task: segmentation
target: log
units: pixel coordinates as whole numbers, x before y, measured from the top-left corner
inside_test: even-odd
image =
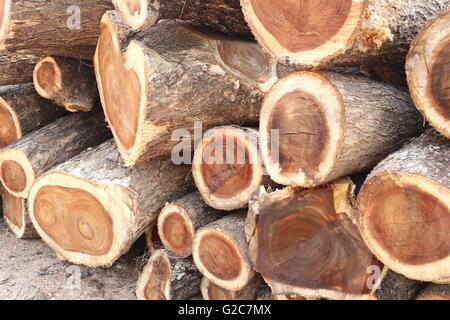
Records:
[[[245,287],[241,290],[236,292],[230,291],[220,287],[211,282],[208,278],[204,277],[201,282],[201,290],[202,296],[204,300],[257,300],[267,289],[267,285],[264,281],[261,276],[255,276],[253,280]]]
[[[251,202],[246,232],[250,242],[249,251],[255,270],[260,273],[272,289],[274,295],[296,295],[311,299],[323,298],[328,299],[373,299],[372,290],[369,286],[369,268],[384,268],[364,244],[357,227],[350,218],[355,210],[352,205],[354,186],[349,178],[313,189],[300,190],[291,187],[260,196]]]
[[[429,22],[424,29],[417,37],[413,43],[407,58],[406,67],[410,92],[417,107],[434,128],[435,127],[445,137],[450,138],[450,95],[449,91],[450,75],[450,67],[449,63],[450,49],[450,10],[440,15],[435,19]]]
[[[195,121],[200,121],[204,130],[223,124],[249,125],[257,124],[262,100],[262,91],[270,89],[278,77],[276,65],[256,43],[229,39],[216,35],[200,33],[177,21],[163,21],[156,26],[140,33],[138,37],[123,25],[116,12],[110,11],[105,14],[102,20],[100,37],[94,61],[99,91],[106,116],[126,164],[130,165],[169,153],[178,143],[172,136],[185,136],[193,133]],[[185,141],[189,145],[192,138],[186,136]],[[160,37],[169,33],[172,37]]]
[[[109,0],[76,0],[72,1],[60,0],[45,1],[39,0],[3,0],[0,9],[0,50],[4,50],[42,56],[49,55],[74,57],[72,58],[92,60],[99,33],[98,25],[104,12],[114,7]]]
[[[92,66],[80,60],[60,57],[51,57],[49,56],[42,59],[37,63],[33,73],[33,82],[36,90],[42,97],[52,100],[60,106],[71,112],[82,111],[87,112],[92,110],[98,96],[94,70]]]
[[[424,288],[424,289],[418,296],[415,300],[450,300],[450,284],[446,285],[431,284]]]
[[[30,217],[41,238],[62,257],[75,264],[81,264],[94,267],[101,266],[109,266],[128,250],[132,245],[156,219],[158,214],[166,202],[180,197],[192,190],[193,182],[189,176],[190,166],[176,166],[168,159],[157,159],[129,168],[125,166],[121,159],[114,141],[112,139],[94,148],[86,150],[68,161],[54,168],[37,180],[30,191],[29,198]]]
[[[245,213],[234,213],[203,227],[197,231],[193,241],[192,250],[193,259],[199,271],[213,283],[227,290],[236,292],[241,290],[249,284],[253,277],[254,273],[248,252],[248,246],[244,232],[245,218]]]
[[[224,212],[219,211],[209,207],[202,199],[199,192],[194,192],[165,205],[157,220],[157,229],[159,237],[165,248],[180,257],[189,257],[192,253],[192,242],[196,232],[200,228],[221,218],[224,216]]]
[[[399,1],[395,0],[352,0],[324,1],[312,0],[287,2],[283,0],[241,0],[242,8],[249,26],[257,40],[265,49],[282,63],[290,65],[295,65],[299,68],[323,68],[339,65],[360,65],[383,56],[397,56],[399,61],[403,63],[411,42],[428,20],[445,10],[450,8],[450,3],[445,0],[428,0],[426,6],[422,0]]]
[[[39,237],[29,218],[27,204],[25,200],[20,198],[15,197],[6,192],[2,196],[3,215],[8,226],[10,230],[17,238],[22,239],[34,239]]]
[[[14,85],[32,82],[32,73],[36,63],[40,58],[35,56],[22,54],[18,53],[4,52],[0,52],[0,86],[10,85]]]
[[[66,161],[89,147],[93,147],[105,141],[111,136],[109,131],[105,124],[103,114],[101,108],[96,108],[98,109],[90,114],[74,114],[59,119],[44,127],[31,133],[0,151],[0,180],[7,191],[13,195],[27,200],[30,189],[36,178],[54,166]]]
[[[422,281],[442,281],[450,278],[450,203],[450,176],[448,175],[450,146],[450,141],[440,136],[435,130],[429,129],[421,136],[388,157],[378,165],[368,177],[358,196],[358,204],[361,234],[372,252],[391,269],[395,272],[402,274],[411,279]]]
[[[192,171],[196,185],[206,203],[216,209],[230,211],[246,207],[253,194],[260,186],[263,182],[263,176],[264,172],[259,150],[259,133],[254,129],[235,126],[221,126],[208,130],[204,135],[202,140],[197,147],[195,151],[193,160]]]
[[[170,254],[164,250],[157,250],[151,256],[146,266],[141,274],[137,283],[136,293],[139,300],[189,300],[199,295],[200,291],[201,274],[199,273],[190,257],[184,258]]]
[[[299,72],[293,73],[279,81],[265,98],[261,112],[260,123],[261,155],[266,168],[272,179],[279,184],[306,187],[317,186],[340,177],[371,169],[389,154],[399,148],[410,138],[419,135],[424,131],[422,117],[413,104],[408,93],[398,88],[362,77],[334,73]]]
[[[0,87],[0,149],[5,147],[21,138],[25,135],[46,125],[64,115],[65,112],[49,101],[40,97],[36,92],[32,83]]]
[[[178,0],[112,0],[116,9],[121,16],[124,22],[133,29],[145,29],[156,25],[160,20],[169,19],[173,19],[186,20],[195,25],[206,26],[231,35],[238,35],[251,38],[252,34],[245,21],[240,5],[239,0],[196,0],[192,1]]]
[[[379,284],[373,292],[374,297],[379,300],[411,300],[416,297],[418,293],[426,284],[423,282],[416,281],[405,277],[392,271],[393,270],[386,269],[380,277]]]

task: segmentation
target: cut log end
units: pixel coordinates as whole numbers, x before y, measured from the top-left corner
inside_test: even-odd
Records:
[[[58,92],[60,91],[62,86],[61,71],[57,63],[54,58],[50,57],[46,57],[38,62],[35,67],[33,74],[33,80],[35,87],[36,91],[43,97],[47,99],[53,99]]]
[[[450,94],[448,88],[450,80],[450,10],[431,21],[418,36],[412,46],[407,59],[406,67],[410,91],[418,109],[422,112],[428,121],[442,134],[446,137],[450,139]]]
[[[129,201],[126,190],[118,186],[100,186],[67,173],[56,171],[51,171],[38,179],[31,190],[29,196],[29,215],[40,237],[61,256],[72,263],[90,266],[107,266],[112,264],[127,248],[128,241],[127,236],[128,225],[131,217],[130,208],[121,203]]]
[[[138,134],[138,128],[145,117],[146,96],[145,91],[147,87],[146,85],[147,61],[144,53],[140,45],[136,42],[131,42],[123,57],[119,45],[119,40],[115,24],[111,20],[109,13],[105,13],[101,22],[101,31],[94,59],[95,70],[99,91],[106,117],[116,140],[120,152],[124,160],[128,164],[133,164],[138,153],[142,138]],[[126,112],[122,107],[127,105]],[[145,134],[152,135],[151,131]],[[111,74],[116,74],[112,78]]]
[[[245,287],[251,277],[250,266],[244,258],[235,240],[224,233],[213,228],[205,227],[198,231],[194,239],[192,252],[195,263],[201,273],[211,281],[217,285],[227,290],[233,291],[237,291]]]
[[[9,149],[0,152],[0,180],[7,191],[13,195],[20,198],[27,199],[29,191],[35,180],[35,173],[31,164],[25,153],[17,149]]]
[[[262,163],[259,154],[257,132],[254,136],[248,135],[242,128],[227,126],[229,127],[218,127],[210,130],[205,134],[204,138],[197,148],[195,152],[193,164],[193,175],[197,186],[205,201],[211,206],[216,209],[229,211],[244,208],[248,203],[252,195],[262,183],[263,173]]]
[[[187,212],[181,206],[170,204],[162,210],[158,218],[158,234],[164,246],[168,248],[180,257],[186,257],[191,255],[192,251],[192,242],[195,235],[195,231],[194,226]]]
[[[284,63],[313,66],[330,59],[338,53],[345,50],[360,24],[365,5],[364,1],[358,0],[346,0],[318,2],[312,0],[297,2],[288,2],[281,0],[241,0],[242,8],[250,28],[257,39],[272,55]]]
[[[204,276],[201,282],[201,290],[202,296],[204,300],[235,300],[235,296],[234,292],[226,290],[216,285],[210,281],[205,277]]]
[[[25,200],[15,197],[6,192],[5,193],[2,198],[3,214],[6,221],[10,229],[18,238],[22,238],[26,232],[26,219]]]
[[[370,290],[367,284],[369,266],[380,266],[381,264],[368,249],[359,235],[358,229],[349,218],[354,210],[351,205],[352,183],[347,179],[316,189],[300,190],[289,188],[262,197],[259,201],[259,212],[255,235],[251,241],[250,250],[256,271],[259,271],[276,295],[297,295],[314,298],[339,299],[365,299],[370,297]]]
[[[343,137],[344,107],[341,95],[331,82],[320,74],[311,72],[298,72],[290,75],[278,82],[266,97],[261,111],[260,126],[261,148],[261,154],[267,170],[274,181],[281,184],[308,187],[321,184],[327,181],[328,176],[333,168]]]
[[[0,97],[0,149],[5,147],[21,138],[22,136],[22,132],[20,122],[16,113],[11,107],[4,99]]]
[[[143,300],[171,300],[171,284],[172,268],[169,257],[164,250],[156,250],[151,256],[137,283],[137,291],[136,291],[138,299]]]
[[[450,275],[450,224],[450,194],[449,189],[437,182],[419,175],[403,172],[380,172],[369,179],[362,188],[358,200],[360,215],[361,233],[372,251],[394,271],[406,275],[413,280],[431,281],[446,278]]]
[[[125,23],[133,29],[139,29],[145,25],[147,25],[146,21],[148,17],[148,0],[112,0],[113,4],[114,4],[117,11],[118,11]],[[156,22],[156,18],[155,20],[152,22]]]

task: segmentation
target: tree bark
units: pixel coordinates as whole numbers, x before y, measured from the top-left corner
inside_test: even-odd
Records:
[[[63,257],[73,263],[91,266],[109,266],[128,250],[133,243],[142,235],[156,218],[165,203],[189,193],[192,189],[193,183],[189,175],[190,167],[173,165],[170,159],[157,159],[129,168],[124,165],[112,138],[100,146],[85,151],[68,161],[54,168],[35,182],[29,197],[30,216],[42,239]],[[61,216],[70,221],[56,220],[51,225],[48,221]]]
[[[30,55],[26,55],[18,53],[4,52],[0,52],[0,86],[10,85],[14,85],[32,82],[32,73],[36,63],[41,58],[34,56]]]
[[[439,281],[450,278],[450,235],[448,231],[450,227],[450,178],[448,174],[450,145],[449,141],[439,136],[435,131],[430,129],[420,137],[412,141],[380,163],[368,177],[358,196],[358,204],[362,236],[369,247],[390,269],[411,279],[423,281]]]
[[[246,208],[254,192],[260,187],[263,182],[263,176],[264,172],[259,149],[259,132],[253,129],[234,126],[221,126],[208,130],[204,135],[202,140],[195,150],[192,168],[194,179],[197,187],[206,203],[215,209],[229,211]]]
[[[36,92],[32,84],[28,83],[19,85],[0,87],[0,149],[5,147],[21,138],[25,135],[46,125],[65,114],[65,112],[52,103],[40,97]]]
[[[205,225],[213,222],[223,217],[225,213],[214,209],[210,207],[203,201],[199,192],[194,192],[165,205],[158,218],[158,233],[160,238],[166,249],[181,257],[189,257],[192,253],[192,242],[197,230]]]
[[[2,202],[3,214],[8,226],[11,231],[17,238],[22,239],[34,239],[39,237],[28,215],[28,209],[26,201],[23,199],[15,197],[6,192],[2,196]]]
[[[105,0],[79,0],[68,2],[64,0],[54,0],[50,1],[36,0],[5,0],[0,8],[0,49],[10,51],[43,56],[44,55],[66,56],[81,59],[92,60],[99,32],[98,25],[103,13],[113,7],[111,1]]]
[[[256,271],[260,273],[272,289],[274,295],[296,295],[311,299],[323,298],[328,299],[373,299],[369,270],[380,270],[384,267],[367,248],[359,234],[357,225],[352,222],[353,212],[353,185],[350,179],[343,179],[318,188],[305,190],[290,188],[273,192],[269,194],[260,193],[259,197],[251,201],[246,231],[247,236],[250,241],[250,254]]]
[[[248,252],[248,245],[246,239],[244,230],[245,220],[245,215],[243,212],[229,215],[202,228],[198,231],[193,241],[192,254],[196,265],[200,272],[212,282],[217,285],[229,291],[239,291],[249,284],[253,277],[254,273]]]
[[[105,124],[103,114],[101,108],[97,108],[97,110],[91,114],[75,114],[61,118],[46,126],[40,129],[35,131],[1,150],[0,153],[0,179],[7,191],[13,195],[24,199],[28,198],[28,193],[36,178],[54,166],[66,161],[86,149],[97,145],[105,141],[111,136],[109,131]]]
[[[258,122],[259,112],[263,96],[261,92],[270,89],[278,77],[278,69],[275,62],[264,53],[258,45],[252,42],[234,40],[211,34],[203,34],[175,21],[165,21],[150,29],[134,34],[122,24],[117,12],[111,11],[104,15],[101,25],[101,32],[94,62],[100,94],[107,118],[126,164],[132,165],[141,161],[169,153],[178,143],[170,140],[173,133],[177,137],[194,133],[194,121],[202,121],[203,129],[225,124],[250,125]],[[189,141],[186,137],[184,145],[190,145]],[[169,33],[172,37],[160,37]]]
[[[423,291],[422,290],[416,299],[417,300],[450,300],[450,284],[445,285],[431,284],[430,284],[426,287],[425,287]]]
[[[299,68],[325,68],[338,65],[361,65],[386,56],[397,57],[399,62],[403,63],[411,42],[425,24],[427,20],[450,8],[450,3],[445,0],[435,0],[424,2],[420,0],[399,1],[395,0],[356,0],[324,1],[319,3],[315,1],[307,1],[286,3],[282,0],[241,0],[242,8],[249,26],[259,43],[271,54],[281,62],[288,65],[295,65]]]
[[[285,77],[275,85],[266,97],[261,111],[260,124],[261,153],[266,168],[272,179],[279,184],[306,187],[318,186],[334,179],[370,169],[392,152],[398,149],[409,139],[423,132],[423,119],[414,106],[408,94],[398,88],[362,77],[335,73],[297,72]]]
[[[411,300],[415,298],[418,293],[426,284],[425,283],[409,279],[388,269],[383,276],[379,286],[373,293],[376,298],[380,300]]]
[[[201,292],[204,300],[256,300],[267,291],[268,286],[264,281],[261,276],[257,275],[252,280],[248,285],[241,290],[236,292],[230,291],[222,288],[216,285],[209,280],[204,276],[201,283]]]
[[[151,256],[147,264],[139,278],[136,291],[138,299],[143,300],[189,300],[199,295],[200,291],[200,283],[202,277],[195,266],[191,258],[183,258],[170,254],[164,250],[157,250]]]
[[[188,21],[195,25],[206,26],[227,34],[244,36],[245,37],[252,37],[252,34],[246,23],[238,0],[192,0],[188,1],[182,0],[113,0],[116,9],[119,13],[126,24],[134,29],[145,29],[155,25],[161,20],[168,19],[176,19]]]
[[[417,37],[413,43],[407,58],[406,67],[410,92],[417,107],[422,113],[432,126],[436,128],[441,134],[450,139],[450,97],[448,86],[450,79],[450,9],[428,23],[421,33]]]
[[[37,63],[33,73],[33,80],[36,91],[44,98],[52,100],[57,104],[63,107],[70,112],[82,111],[87,112],[92,110],[98,96],[95,75],[93,68],[85,62],[73,59],[60,57],[45,57]]]

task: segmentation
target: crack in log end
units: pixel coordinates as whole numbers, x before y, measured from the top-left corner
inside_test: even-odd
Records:
[[[292,1],[278,0],[250,0],[250,5],[254,11],[256,16],[270,35],[274,37],[283,47],[292,52],[309,51],[319,47],[333,38],[344,25],[347,21],[352,7],[352,0],[319,1],[315,0]]]
[[[279,136],[278,153],[276,149],[277,145],[272,145],[272,139],[269,139],[269,144],[268,148],[272,163],[278,163],[280,167],[280,174],[288,178],[298,175],[300,171],[311,177],[317,177],[319,168],[325,159],[330,132],[329,132],[325,115],[319,103],[314,96],[300,91],[292,92],[282,97],[277,103],[270,116],[266,134],[270,137],[273,130],[278,130]]]
[[[448,207],[436,196],[427,192],[420,187],[420,178],[415,180],[417,184],[406,183],[399,174],[392,173],[388,175],[375,176],[367,182],[367,186],[363,190],[361,206],[363,210],[362,221],[367,237],[374,240],[381,248],[381,250],[400,263],[407,265],[426,265],[447,258],[450,254],[450,212]],[[368,194],[371,198],[366,198]]]
[[[24,226],[24,217],[25,211],[24,204],[24,200],[13,196],[6,192],[3,196],[2,202],[3,208],[3,213],[8,222],[14,226],[21,230]]]
[[[12,2],[12,0],[4,0],[0,1],[0,48],[2,48],[3,47],[6,36],[6,35],[9,31],[10,17],[10,13]]]
[[[162,211],[158,219],[158,228],[160,230],[160,238],[167,247],[179,256],[188,256],[192,249],[192,243],[195,233],[192,223],[190,220],[188,215],[182,213],[182,208],[174,206]]]
[[[137,139],[139,118],[141,109],[141,96],[143,93],[143,88],[135,67],[140,66],[139,71],[144,73],[144,66],[145,62],[139,58],[143,57],[142,52],[134,52],[130,54],[130,47],[123,58],[120,48],[117,48],[115,44],[120,42],[114,32],[114,27],[107,12],[102,20],[100,36],[97,49],[96,58],[96,71],[104,109],[109,123],[119,145],[121,150],[126,152],[132,149],[135,145]],[[132,66],[128,66],[127,60],[132,59]],[[139,50],[137,46],[133,46],[134,50]],[[133,58],[128,58],[129,53]]]
[[[100,201],[90,193],[82,189],[57,186],[45,186],[39,189],[36,195],[33,203],[34,217],[41,230],[61,248],[67,251],[95,256],[102,256],[109,253],[113,245],[114,234],[112,221],[110,216]]]
[[[21,138],[21,134],[18,129],[17,126],[18,121],[15,113],[9,106],[6,101],[0,98],[0,149],[5,147],[16,141]]]
[[[144,291],[144,298],[147,300],[170,300],[170,285],[172,269],[169,259],[167,255],[164,251],[161,250],[156,252],[150,259],[148,268],[150,269],[143,272],[148,272],[148,279]]]
[[[1,164],[1,179],[6,188],[7,188],[13,192],[18,193],[23,192],[27,185],[27,176],[22,166],[17,162],[13,160],[4,160]]]
[[[224,234],[215,230],[207,231],[202,232],[199,244],[199,261],[206,270],[216,278],[223,281],[232,281],[238,278],[242,273],[243,267],[241,255],[238,248],[235,243]]]
[[[260,213],[257,225],[256,248],[255,269],[266,279],[274,290],[274,294],[291,294],[304,295],[307,290],[312,297],[312,292],[317,293],[318,297],[331,298],[331,296],[321,296],[325,292],[336,292],[336,294],[351,295],[360,297],[369,293],[367,286],[367,268],[375,263],[374,256],[365,245],[358,230],[345,213],[337,213],[335,206],[340,206],[336,201],[336,195],[332,185],[300,192],[288,189],[270,194],[260,200]]]
[[[441,49],[437,51],[436,57],[433,62],[432,69],[430,76],[430,83],[432,95],[436,103],[434,106],[434,108],[447,122],[450,121],[450,37],[444,44]]]

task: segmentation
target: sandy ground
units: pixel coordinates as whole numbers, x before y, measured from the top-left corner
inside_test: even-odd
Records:
[[[135,285],[138,275],[138,264],[142,262],[141,256],[144,252],[142,248],[134,248],[109,269],[82,267],[59,261],[52,250],[40,240],[18,240],[10,233],[3,219],[0,214],[0,300],[9,299],[31,300],[44,299],[84,300],[111,299],[117,300],[130,299],[136,299],[135,292]]]

